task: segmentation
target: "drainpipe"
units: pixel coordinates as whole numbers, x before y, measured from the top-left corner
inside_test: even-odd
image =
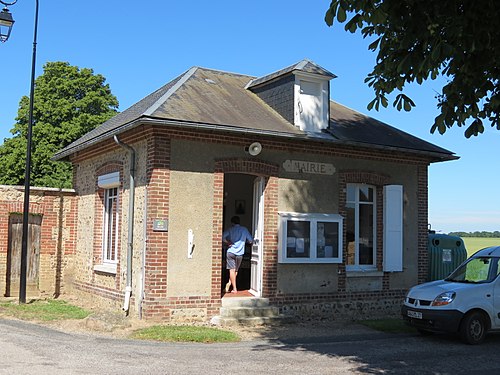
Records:
[[[122,308],[128,315],[131,293],[132,295],[132,267],[133,245],[134,214],[135,186],[135,150],[130,146],[120,141],[115,134],[114,141],[121,147],[129,151],[130,155],[130,168],[129,173],[130,177],[129,196],[128,232],[127,253],[127,264],[126,285],[124,299],[124,304]]]
[[[143,231],[144,235],[143,244],[142,254],[141,275],[141,280],[139,293],[138,300],[139,298],[138,305],[138,311],[139,319],[142,319],[143,315],[144,289],[145,291],[145,278],[146,258],[147,236],[147,210],[144,210],[143,215],[144,215],[143,220]],[[144,200],[144,207],[147,207],[148,195],[147,189],[146,188],[145,193]]]

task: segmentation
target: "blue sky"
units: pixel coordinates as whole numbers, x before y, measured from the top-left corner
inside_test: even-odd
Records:
[[[366,106],[373,96],[372,91],[362,82],[373,66],[375,55],[367,50],[368,41],[358,35],[345,32],[341,26],[328,28],[322,19],[330,1],[326,0],[306,2],[293,0],[283,1],[256,0],[252,1],[171,1],[155,0],[144,2],[111,0],[96,2],[73,0],[40,0],[36,75],[41,74],[43,64],[50,61],[66,61],[73,65],[90,68],[105,77],[123,110],[191,67],[198,66],[257,76],[263,75],[308,58],[339,76],[331,83],[331,99],[454,152],[461,157],[458,161],[432,164],[429,169],[429,222],[435,230],[443,232],[455,231],[500,230],[500,196],[497,192],[500,179],[499,168],[495,166],[500,154],[500,132],[488,127],[482,136],[472,139],[465,139],[462,128],[452,128],[445,135],[431,134],[429,130],[437,111],[435,95],[440,91],[444,80],[430,81],[421,86],[413,85],[405,91],[418,105],[409,114],[390,108],[379,111],[367,111]],[[21,0],[9,8],[16,22],[9,41],[0,45],[2,80],[0,88],[0,140],[12,136],[9,132],[15,122],[20,97],[29,93],[35,0]]]

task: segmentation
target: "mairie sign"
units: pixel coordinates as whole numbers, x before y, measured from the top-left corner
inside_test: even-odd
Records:
[[[335,172],[335,168],[332,164],[328,163],[311,162],[307,161],[290,160],[286,160],[283,164],[284,170],[288,172],[301,173],[316,174],[329,175],[333,175]]]

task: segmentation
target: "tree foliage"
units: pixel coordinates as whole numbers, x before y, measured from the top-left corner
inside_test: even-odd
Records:
[[[452,235],[453,235],[461,237],[466,237],[485,238],[500,238],[500,231],[489,232],[487,231],[464,232],[462,232],[458,231],[460,232],[451,232],[447,234]]]
[[[92,69],[85,68],[81,69],[66,62],[49,62],[43,66],[43,74],[36,78],[35,82],[32,139],[32,159],[31,186],[64,187],[71,187],[72,179],[72,172],[71,165],[66,162],[55,162],[50,160],[54,154],[116,114],[118,102],[102,75],[94,73]],[[20,101],[16,123],[11,131],[13,137],[4,140],[4,144],[0,146],[0,184],[17,185],[24,185],[27,140],[26,141],[29,118],[29,97],[23,96]]]
[[[442,74],[448,81],[437,96],[440,112],[431,128],[433,134],[436,130],[443,135],[453,125],[466,126],[465,134],[467,138],[484,132],[484,121],[500,130],[499,112],[500,108],[500,8],[496,0],[332,0],[324,21],[331,26],[334,22],[345,23],[345,30],[352,32],[360,31],[362,35],[373,39],[368,48],[374,52],[378,51],[376,64],[365,80],[374,91],[375,97],[368,105],[369,109],[389,106],[388,95],[398,91],[393,104],[398,110],[409,110],[416,105],[410,98],[403,94],[404,85],[412,82],[421,83],[428,79],[434,79]]]

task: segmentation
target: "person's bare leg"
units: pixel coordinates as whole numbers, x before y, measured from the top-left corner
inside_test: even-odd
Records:
[[[229,274],[231,285],[232,283],[232,293],[236,293],[237,291],[236,283],[236,279],[237,273],[235,269],[231,269],[229,270],[230,274]]]

